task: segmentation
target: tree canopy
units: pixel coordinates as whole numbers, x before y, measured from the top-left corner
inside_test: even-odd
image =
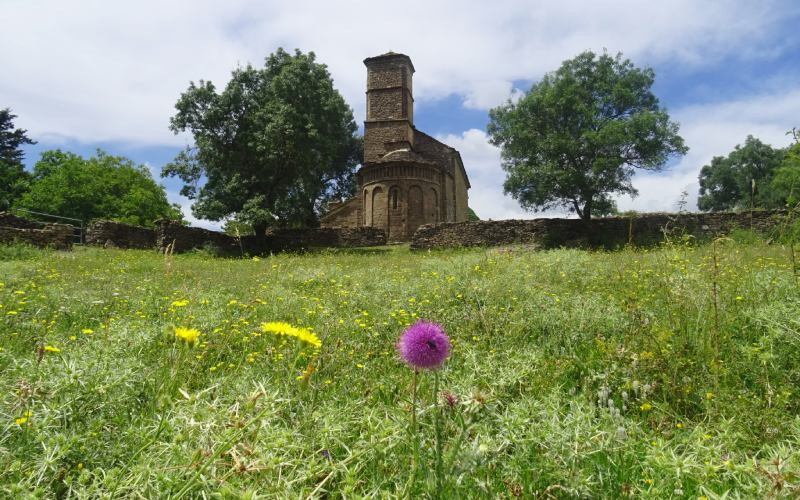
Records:
[[[151,227],[154,221],[161,218],[182,219],[180,208],[168,202],[163,187],[154,181],[147,167],[135,164],[127,158],[109,155],[98,149],[96,156],[85,159],[76,154],[55,150],[44,152],[34,167],[29,191],[23,195],[16,205],[20,208],[84,220],[98,218]]]
[[[190,131],[195,143],[164,168],[161,176],[177,176],[185,182],[181,193],[194,200],[192,211],[196,216],[213,220],[232,219],[251,225],[259,235],[270,224],[304,226],[317,224],[319,211],[327,198],[353,195],[354,191],[354,171],[361,158],[362,145],[351,110],[334,86],[326,66],[316,62],[314,52],[304,54],[298,50],[293,55],[280,48],[266,59],[263,68],[245,67],[236,69],[222,93],[210,82],[191,83],[176,104],[177,113],[170,119],[173,132]]]
[[[30,177],[25,170],[22,162],[24,154],[20,147],[25,144],[36,144],[27,135],[27,130],[14,127],[13,120],[17,116],[10,113],[10,109],[0,109],[0,211],[8,210],[11,206],[28,188]]]
[[[791,207],[797,206],[800,202],[800,142],[796,142],[786,149],[781,164],[775,171],[770,186],[773,193],[772,198],[778,202]]]
[[[760,208],[778,208],[785,205],[787,193],[783,193],[782,183],[789,182],[792,171],[789,163],[774,186],[773,182],[777,169],[783,165],[786,150],[776,149],[749,135],[743,145],[738,145],[725,157],[718,156],[713,158],[709,164],[702,167],[699,176],[699,188],[698,208],[707,211],[721,211],[755,207]]]
[[[562,63],[560,68],[533,85],[528,93],[515,103],[511,101],[490,111],[489,132],[492,144],[501,147],[502,165],[507,174],[504,189],[526,209],[536,211],[565,207],[587,221],[594,214],[609,214],[615,209],[611,194],[638,194],[631,181],[635,168],[660,171],[671,156],[684,154],[688,150],[678,132],[678,124],[672,121],[651,90],[655,73],[650,69],[638,69],[619,53],[615,58],[605,53],[598,55],[588,51]]]

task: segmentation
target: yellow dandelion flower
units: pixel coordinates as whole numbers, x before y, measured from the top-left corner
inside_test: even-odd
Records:
[[[261,326],[262,331],[275,334],[279,336],[283,335],[296,338],[301,341],[311,345],[317,348],[321,347],[321,341],[317,336],[308,329],[295,327],[285,322],[269,322],[267,323],[262,323]]]
[[[185,299],[181,299],[183,300],[177,300],[172,302],[171,305],[173,307],[184,307],[188,305],[189,301]]]
[[[15,423],[20,426],[28,422],[28,418],[26,417],[20,417],[15,419]]]
[[[640,410],[644,412],[650,411],[652,409],[652,405],[649,403],[644,403],[640,406]]]
[[[197,329],[191,328],[175,327],[175,337],[191,345],[192,345],[196,342],[198,337],[199,337],[200,333]]]
[[[94,332],[93,330],[88,328],[85,328],[81,330],[81,333],[89,335],[93,334]]]
[[[62,351],[58,348],[50,345],[47,345],[42,349],[46,352],[57,353],[61,352]]]

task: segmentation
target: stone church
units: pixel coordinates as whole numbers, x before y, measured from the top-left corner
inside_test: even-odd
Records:
[[[406,55],[391,52],[364,60],[367,70],[367,105],[364,129],[364,162],[357,173],[358,195],[346,201],[331,204],[327,213],[321,217],[321,227],[354,227],[369,226],[385,229],[389,241],[408,241],[421,224],[449,221],[455,222],[468,220],[468,191],[470,184],[460,155],[457,150],[416,129],[413,120],[412,76],[415,70],[410,58]]]

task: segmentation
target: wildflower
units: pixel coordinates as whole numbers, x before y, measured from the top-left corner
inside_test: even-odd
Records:
[[[315,369],[314,363],[312,362],[307,365],[307,366],[303,373],[297,377],[295,378],[299,381],[306,381],[310,378],[313,373]]]
[[[295,327],[285,322],[270,322],[266,323],[262,323],[261,326],[262,331],[275,334],[279,336],[283,335],[293,337],[314,347],[317,348],[321,347],[321,340],[313,333],[309,329]]]
[[[407,364],[413,368],[433,369],[439,367],[449,355],[451,346],[450,341],[441,326],[435,323],[419,320],[404,331],[396,345],[397,352]]]
[[[446,403],[451,410],[455,408],[455,407],[458,403],[458,397],[454,394],[450,392],[444,392],[443,397]]]
[[[27,423],[29,419],[33,414],[30,410],[25,412],[24,412],[21,417],[15,419],[15,423],[18,425],[22,426],[23,424]]]
[[[200,333],[197,329],[191,328],[175,327],[175,337],[185,342],[190,345],[192,345],[196,342],[198,337],[199,337]]]
[[[50,345],[47,345],[42,349],[46,352],[57,353],[61,352],[62,351],[58,348]]]
[[[88,335],[93,334],[94,332],[93,330],[88,328],[85,328],[81,330],[81,333]]]
[[[644,403],[640,406],[640,410],[644,412],[650,411],[652,409],[652,405],[649,403]]]
[[[173,307],[184,307],[188,305],[189,301],[185,299],[181,299],[183,300],[177,300],[172,302],[171,305]]]

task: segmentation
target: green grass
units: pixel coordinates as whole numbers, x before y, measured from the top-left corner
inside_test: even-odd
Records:
[[[219,259],[200,254],[176,255],[170,261],[153,252],[77,248],[71,253],[4,248],[0,257],[0,497],[289,498],[396,497],[487,498],[510,497],[796,497],[800,492],[800,289],[786,245],[726,240],[698,247],[682,244],[609,253],[568,250],[537,252],[522,248],[411,253],[404,247],[277,256],[255,260]],[[432,376],[421,374],[420,472],[411,474],[414,445],[409,433],[412,372],[397,359],[393,346],[402,329],[418,317],[441,322],[453,340],[453,353],[441,373],[440,388],[458,398],[452,408],[439,399],[443,424],[445,481],[441,490],[434,487]],[[318,355],[304,345],[259,331],[260,322],[281,321],[313,329],[323,343]],[[193,348],[175,339],[175,326],[199,329],[202,336]],[[309,364],[315,371],[302,381]]]

